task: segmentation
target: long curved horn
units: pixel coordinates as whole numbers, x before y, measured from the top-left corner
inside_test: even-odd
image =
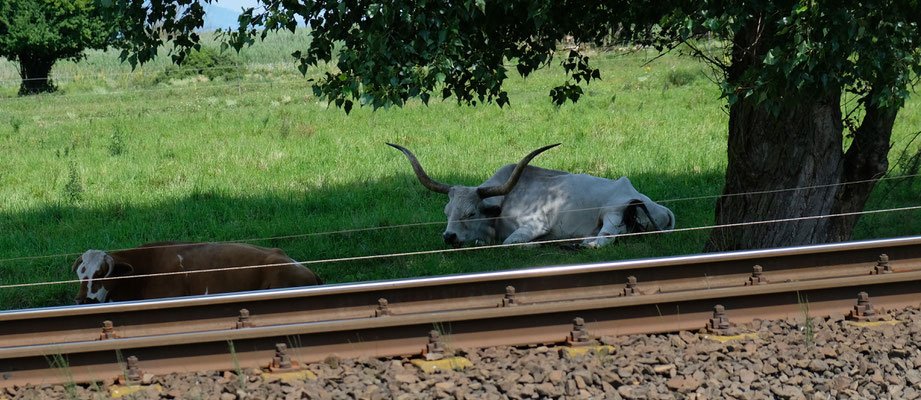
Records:
[[[525,168],[532,159],[541,153],[549,149],[560,145],[561,143],[546,146],[533,151],[522,159],[515,168],[506,183],[502,185],[477,188],[477,192],[481,198],[505,195],[514,188]]]
[[[434,180],[427,175],[419,162],[412,152],[401,146],[389,143],[385,143],[403,152],[409,160],[416,175],[419,180],[424,186],[430,190],[438,193],[447,194],[451,186]]]

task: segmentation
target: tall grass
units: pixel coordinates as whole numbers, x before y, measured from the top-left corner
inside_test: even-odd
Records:
[[[811,314],[810,316],[808,297],[805,293],[801,294],[798,290],[796,293],[798,303],[800,307],[804,322],[802,330],[803,330],[805,345],[808,348],[814,346],[814,328]]]
[[[85,63],[57,65],[54,73],[92,76],[81,82],[60,81],[61,94],[17,98],[13,87],[0,93],[0,284],[72,280],[71,263],[85,249],[119,249],[162,240],[218,241],[247,239],[257,245],[281,247],[295,259],[307,261],[442,249],[445,196],[422,189],[402,154],[383,143],[400,143],[416,153],[432,178],[454,184],[477,185],[499,168],[546,144],[560,142],[564,145],[540,155],[533,165],[612,178],[628,175],[637,189],[673,209],[681,228],[712,225],[715,197],[722,190],[726,161],[727,117],[716,86],[706,79],[706,67],[690,59],[666,56],[645,67],[653,53],[605,53],[592,56],[604,79],[589,86],[579,103],[556,107],[549,101],[548,90],[566,79],[557,66],[524,78],[512,77],[507,85],[512,105],[501,109],[495,106],[462,107],[450,100],[425,106],[413,101],[402,109],[381,110],[355,109],[349,116],[317,99],[287,57],[303,39],[282,34],[239,54],[249,72],[240,82],[193,80],[160,84],[127,82],[121,87],[94,75],[119,70],[154,75],[167,66],[160,60],[135,72],[112,61],[114,53],[92,53]],[[317,262],[308,265],[330,283],[395,278],[694,253],[701,250],[709,232],[691,231],[621,239],[605,249],[573,251],[551,245],[535,249],[496,249],[342,262]],[[0,290],[0,308],[15,308],[70,304],[76,291],[74,284]],[[857,228],[856,238],[899,236],[918,233],[917,213],[865,216]],[[908,182],[887,193],[888,184],[882,184],[866,208],[872,209],[917,204],[918,183]],[[919,102],[912,100],[898,117],[893,147],[900,150],[919,125]],[[4,259],[58,254],[62,256],[8,261]],[[276,72],[252,67],[277,62]]]
[[[59,353],[55,353],[45,357],[46,361],[52,369],[58,370],[59,373],[63,376],[65,385],[65,391],[67,398],[75,400],[80,398],[78,394],[77,395],[76,383],[73,377],[69,362],[66,357]]]

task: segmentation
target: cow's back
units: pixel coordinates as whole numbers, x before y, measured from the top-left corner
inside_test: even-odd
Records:
[[[110,292],[110,299],[114,301],[137,300],[155,298],[184,296],[189,294],[185,274],[178,274],[183,271],[179,263],[177,255],[181,249],[191,246],[197,246],[197,243],[181,242],[158,242],[145,244],[135,248],[110,253],[115,263],[123,263],[131,265],[132,273],[128,276],[118,279]]]
[[[241,243],[205,243],[178,253],[183,259],[183,265],[186,270],[202,270],[217,269],[217,271],[188,274],[189,289],[192,295],[234,292],[320,284],[319,280],[313,272],[297,263],[278,248],[267,248]]]
[[[155,242],[142,245],[136,248],[110,253],[116,263],[131,264],[132,274],[116,280],[109,294],[110,301],[122,301],[244,291],[321,284],[320,279],[309,269],[297,263],[285,254],[283,250],[275,248],[265,248],[248,244],[236,243]],[[216,270],[212,272],[195,272],[211,269]]]
[[[519,184],[523,184],[527,185],[536,182],[541,182],[548,179],[565,175],[573,175],[567,172],[543,168],[529,165],[527,165],[519,178]],[[517,164],[507,164],[499,169],[495,174],[478,186],[481,187],[494,186],[503,184],[509,179]]]
[[[615,180],[584,174],[575,174],[529,166],[532,170],[526,170],[518,184],[502,201],[502,217],[497,224],[497,233],[503,239],[520,227],[520,221],[543,220],[549,231],[539,239],[561,239],[596,235],[601,226],[603,215],[621,207],[632,199],[650,200],[634,188],[628,178],[624,177]],[[524,179],[530,171],[529,179]]]

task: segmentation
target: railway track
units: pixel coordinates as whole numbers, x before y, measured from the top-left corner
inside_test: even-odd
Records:
[[[845,314],[856,308],[859,292],[866,292],[875,309],[917,305],[921,297],[921,237],[765,250],[710,254],[448,276],[158,300],[74,306],[0,312],[0,386],[104,380],[124,374],[124,358],[135,356],[141,372],[155,374],[185,371],[265,367],[273,362],[279,342],[288,345],[290,357],[302,363],[322,360],[332,354],[342,357],[380,357],[418,355],[434,351],[430,345],[430,331],[440,332],[443,345],[454,348],[560,343],[579,339],[573,334],[575,317],[584,321],[584,333],[592,337],[702,329],[712,320],[716,304],[725,305],[725,318],[739,325],[757,319],[776,319],[802,315],[806,303],[812,316]],[[712,323],[726,322],[722,316]]]

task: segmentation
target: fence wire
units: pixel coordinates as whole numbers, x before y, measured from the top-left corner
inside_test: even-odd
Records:
[[[769,190],[722,194],[655,200],[656,203],[665,204],[692,201],[716,199],[722,197],[753,196],[840,186],[921,177],[921,173],[855,181]],[[436,225],[446,225],[447,221],[424,222],[410,223],[387,226],[350,228],[337,230],[266,237],[250,238],[221,241],[214,243],[248,243],[275,240],[285,240],[308,237],[376,231]],[[15,257],[0,259],[0,263],[62,257],[73,257],[83,253],[61,253],[57,254]],[[625,209],[628,205],[613,204],[604,206],[562,210],[561,213],[579,212],[621,207]],[[472,222],[492,221],[513,217],[498,217],[472,219],[468,221]],[[153,247],[169,247],[184,246],[184,244],[173,244]],[[115,252],[128,250],[132,248],[104,250],[108,252]]]
[[[59,73],[53,73],[47,76],[30,78],[12,77],[7,78],[0,75],[0,86],[5,83],[12,84],[28,81],[35,81],[52,80],[58,82],[74,82],[90,78],[104,80],[111,78],[137,77],[147,75],[154,75],[167,72],[171,74],[194,71],[238,70],[243,71],[266,71],[270,69],[280,72],[301,73],[297,68],[297,60],[293,58],[289,62],[267,63],[242,63],[231,65],[222,65],[207,67],[196,67],[178,66],[171,63],[163,66],[145,65],[130,71],[115,71]],[[621,57],[628,52],[606,52],[607,58],[591,57],[591,65],[605,64],[619,60],[612,57]],[[518,64],[502,64],[508,71],[515,71]],[[323,64],[310,68],[313,70],[327,68],[327,64]],[[637,68],[642,69],[644,65],[636,65]],[[557,56],[562,60],[566,57]]]
[[[821,215],[768,220],[694,227],[681,228],[665,231],[641,232],[612,235],[602,235],[573,238],[537,241],[522,243],[486,245],[481,246],[407,252],[313,260],[295,261],[295,263],[306,265],[324,264],[342,262],[393,258],[423,255],[442,254],[503,248],[526,247],[548,244],[554,244],[578,242],[594,239],[642,236],[737,227],[791,222],[894,212],[920,210],[921,206],[911,206],[907,207]],[[255,269],[294,265],[294,263],[275,263],[230,267],[214,268],[189,271],[166,272],[115,277],[94,278],[95,281],[112,281],[122,279],[132,279],[219,272],[246,269]],[[18,288],[79,283],[79,279],[69,280],[0,285],[0,289]]]

